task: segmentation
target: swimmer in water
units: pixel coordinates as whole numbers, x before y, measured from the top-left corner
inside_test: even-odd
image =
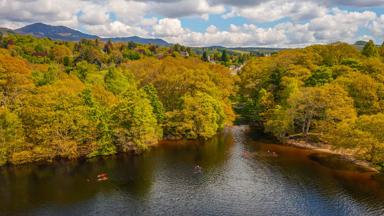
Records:
[[[100,173],[102,174],[97,175],[97,181],[107,181],[109,179],[108,174],[104,173]]]
[[[108,176],[106,173],[102,173],[98,175],[97,174],[97,178],[100,178]]]
[[[243,152],[242,157],[244,158],[248,158],[249,156],[248,152],[244,151],[246,152]]]
[[[196,165],[194,169],[195,171],[195,173],[201,173],[202,172],[202,168],[198,165]]]
[[[101,177],[103,178],[99,178],[96,180],[100,182],[101,181],[107,181],[108,179],[108,177]]]

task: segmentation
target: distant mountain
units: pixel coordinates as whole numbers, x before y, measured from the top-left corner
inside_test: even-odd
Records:
[[[220,50],[227,49],[229,49],[223,46],[210,46],[208,47],[202,47],[204,48],[211,49],[215,49]]]
[[[5,34],[14,33],[14,31],[10,29],[6,28],[4,28],[0,27],[0,34]]]
[[[196,53],[200,55],[202,55],[204,51],[209,52],[207,53],[221,52],[226,49],[228,53],[232,55],[239,54],[250,54],[258,56],[266,56],[271,55],[287,48],[279,48],[259,47],[233,47],[215,46],[211,46],[207,47],[193,47],[192,50]]]
[[[363,41],[359,40],[361,41],[356,41],[354,44],[354,45],[359,46],[364,46],[369,42],[365,41]]]
[[[167,42],[161,39],[151,39],[143,38],[135,36],[131,37],[125,37],[107,38],[103,38],[103,40],[107,40],[111,39],[114,42],[128,42],[130,41],[141,44],[154,44],[162,46],[167,46],[171,45]]]
[[[95,39],[99,37],[94,35],[85,34],[79,31],[63,26],[54,26],[48,25],[41,23],[35,23],[15,30],[15,32],[19,33],[20,34],[26,34],[41,38],[46,37],[50,38],[54,40],[74,41],[78,41],[81,39]]]
[[[171,44],[161,39],[148,39],[135,36],[131,37],[124,37],[106,38],[102,38],[98,36],[94,35],[86,34],[76,30],[63,26],[53,26],[41,23],[36,23],[34,24],[28,25],[24,27],[14,30],[17,33],[22,34],[26,34],[41,38],[47,37],[53,40],[74,41],[78,41],[81,39],[96,39],[98,38],[104,41],[111,40],[115,42],[127,42],[131,41],[136,43],[145,44],[154,44],[162,46],[167,46]]]
[[[363,50],[364,46],[368,43],[368,41],[364,41],[360,40],[361,41],[356,41],[353,45],[359,50]],[[376,44],[377,47],[381,47],[381,46],[380,44]]]

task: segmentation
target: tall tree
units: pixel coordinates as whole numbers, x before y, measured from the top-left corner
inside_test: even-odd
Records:
[[[207,52],[208,51],[204,51],[202,55],[202,60],[207,62],[209,60],[208,57],[209,59]]]
[[[221,61],[225,62],[225,63],[229,61],[229,57],[227,51],[224,49],[222,52],[221,57]]]
[[[362,54],[368,57],[377,57],[379,54],[378,50],[376,46],[372,40],[371,41],[370,39],[364,47],[362,51]]]

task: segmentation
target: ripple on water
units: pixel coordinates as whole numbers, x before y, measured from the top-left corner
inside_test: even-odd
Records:
[[[364,173],[334,170],[308,159],[309,151],[272,144],[269,140],[253,139],[248,135],[248,127],[232,127],[217,137],[203,144],[188,142],[169,142],[139,157],[126,156],[122,155],[106,159],[98,159],[82,163],[59,164],[46,167],[33,166],[22,168],[0,170],[0,185],[7,185],[0,189],[0,213],[7,211],[6,215],[154,215],[287,215],[319,216],[338,215],[368,215],[384,215],[384,183],[379,183]],[[101,183],[84,181],[101,172],[108,172],[111,181]],[[194,168],[197,164],[202,167],[202,173],[195,173]],[[278,156],[273,156],[270,152],[276,152]]]

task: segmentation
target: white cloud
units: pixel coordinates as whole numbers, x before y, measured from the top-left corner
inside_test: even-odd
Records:
[[[297,23],[289,21],[275,25],[277,26],[266,28],[258,27],[254,24],[234,25],[232,23],[226,31],[220,30],[215,26],[209,26],[205,32],[193,32],[187,29],[183,29],[180,21],[164,28],[170,28],[166,37],[170,42],[184,43],[193,46],[216,45],[239,46],[281,46],[290,47],[305,46],[312,43],[326,43],[338,41],[345,41],[353,43],[360,38],[359,30],[363,29],[367,30],[371,29],[375,29],[375,34],[383,36],[384,30],[384,15],[379,17],[373,12],[368,11],[360,12],[350,12],[337,9],[332,9],[329,13],[323,16],[314,18],[304,23]],[[171,30],[171,26],[176,26],[178,30]],[[155,36],[162,36],[161,33]]]
[[[317,42],[313,32],[309,30],[309,25],[308,23],[304,24],[296,24],[289,22],[287,23],[279,24],[276,28],[280,29],[285,33],[287,40],[284,45],[287,46],[305,46],[309,44]]]
[[[159,21],[156,25],[153,26],[153,35],[157,37],[171,38],[175,38],[180,36],[187,32],[187,30],[186,30],[182,27],[181,22],[179,19],[169,18],[165,18],[160,20]]]
[[[362,7],[379,7],[384,6],[384,0],[304,0],[300,1],[290,0],[154,0],[11,0],[0,0],[0,26],[15,28],[34,22],[43,22],[55,25],[61,25],[84,30],[88,33],[104,36],[129,36],[136,35],[144,37],[159,37],[171,42],[194,46],[211,45],[240,46],[302,46],[314,43],[326,43],[340,40],[350,42],[363,38],[375,38],[378,42],[384,37],[384,15],[369,11],[348,11],[339,9],[342,4],[353,8]],[[198,19],[199,23],[206,23],[206,29],[198,32],[185,27],[182,19],[186,17],[191,20]],[[232,17],[240,17],[245,18],[244,24],[240,24]],[[218,17],[224,17],[223,23],[213,23],[212,20],[216,21]],[[218,15],[215,19],[209,19],[213,15]],[[230,24],[236,21],[236,25]],[[229,26],[225,28],[221,26]]]
[[[348,6],[363,7],[369,7],[382,6],[384,5],[384,1],[382,0],[328,0],[330,4],[331,3],[332,3],[336,5],[344,5]]]
[[[213,34],[218,32],[219,31],[217,27],[213,25],[210,25],[206,30],[207,33]]]
[[[205,20],[207,20],[210,14],[220,14],[225,12],[225,7],[221,4],[212,5],[206,0],[169,0],[161,1],[145,0],[139,2],[148,2],[148,7],[150,7],[150,11],[154,11],[153,12],[169,18],[178,18],[182,17],[195,16],[200,17]]]
[[[82,9],[80,14],[78,18],[80,22],[89,25],[100,25],[105,24],[109,22],[109,16],[108,12],[105,7],[104,7],[100,5],[87,5]]]
[[[145,17],[146,14],[150,9],[149,5],[145,3],[132,1],[122,0],[109,0],[103,7],[107,7],[110,13],[112,13],[116,15],[116,19],[126,24],[134,24],[138,22]]]
[[[362,28],[367,28],[371,22],[373,22],[377,18],[375,13],[370,11],[360,12],[351,12],[343,11],[338,9],[334,9],[332,13],[325,16],[313,19],[309,23],[309,30],[314,32],[315,37],[317,40],[326,42],[339,40],[353,42],[356,38],[358,30]]]
[[[230,11],[222,16],[225,18],[230,18],[238,16],[244,17],[253,20],[257,22],[269,22],[277,20],[284,18],[290,18],[295,20],[308,19],[325,15],[327,11],[327,8],[318,4],[318,3],[307,1],[288,1],[279,0],[275,1],[269,1],[252,6],[246,7],[232,7]]]
[[[51,22],[71,20],[75,15],[78,11],[78,2],[74,0],[67,0],[65,1],[57,0],[2,0],[0,2],[0,20],[6,20],[16,22],[40,22],[47,21]]]
[[[241,26],[231,25],[230,31],[220,31],[214,26],[209,26],[205,32],[195,32],[182,28],[180,20],[176,19],[170,19],[166,18],[159,21],[159,22],[154,28],[154,36],[164,38],[170,42],[177,43],[181,43],[193,46],[224,45],[229,46],[242,46],[263,45],[279,44],[286,39],[283,30],[271,28],[263,29],[251,24],[252,25],[245,24]]]
[[[316,3],[320,3],[327,6],[343,6],[362,7],[377,7],[382,6],[384,5],[384,1],[382,0],[300,0],[304,1]],[[270,2],[277,2],[277,0],[209,0],[210,3],[215,4],[224,4],[233,6],[238,7],[244,7],[255,6],[263,3]],[[294,2],[296,1],[294,0],[285,0],[285,2]],[[178,1],[183,1],[181,0],[176,0],[173,2]]]
[[[137,36],[146,36],[149,34],[148,33],[144,28],[140,27],[130,26],[123,23],[119,21],[113,21],[113,22],[101,25],[89,25],[85,27],[87,31],[99,36],[104,37],[124,37],[136,35]]]
[[[370,24],[369,28],[372,32],[374,36],[379,37],[383,40],[384,34],[384,15],[382,15],[379,17]]]

